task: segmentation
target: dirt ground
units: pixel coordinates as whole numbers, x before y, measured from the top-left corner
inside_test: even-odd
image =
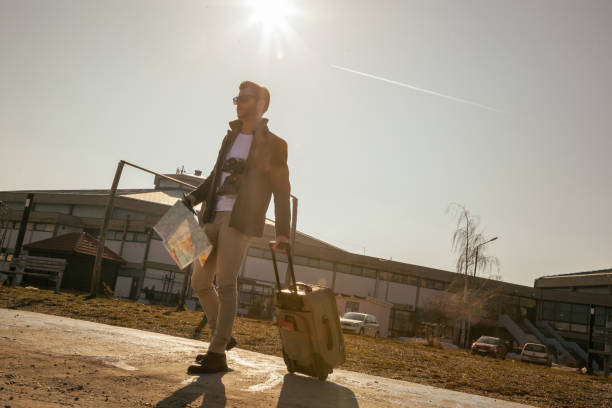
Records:
[[[527,406],[502,400],[343,370],[335,370],[325,382],[303,375],[288,373],[282,358],[236,348],[228,353],[229,372],[199,376],[188,376],[185,368],[193,361],[193,357],[207,347],[205,342],[161,334],[24,311],[16,311],[0,308],[0,377],[3,381],[0,397],[0,406],[19,407],[131,407],[152,406],[162,408],[174,407],[335,408],[377,408],[410,407],[437,408],[455,406],[475,408],[518,408]]]
[[[346,334],[347,360],[342,369],[490,397],[543,407],[582,407],[589,408],[612,407],[612,379],[582,375],[575,370],[565,371],[527,364],[512,360],[500,360],[470,355],[460,350],[443,350],[431,348],[422,344],[401,342],[390,339],[375,339]],[[98,298],[87,301],[83,294],[65,293],[55,294],[51,291],[21,288],[9,289],[0,286],[0,306],[13,310],[27,310],[139,329],[191,339],[208,339],[208,329],[200,325],[201,313],[188,311],[178,312],[169,307],[146,305],[123,300]],[[238,340],[240,348],[274,356],[280,356],[279,330],[269,322],[240,318],[236,321],[234,333]],[[15,385],[10,381],[21,382],[13,378],[4,378],[5,374],[18,376],[21,368],[26,378],[28,366],[15,368],[15,372],[3,373],[6,362],[16,363],[6,355],[1,337],[0,339],[0,386],[13,389]],[[131,381],[129,372],[118,371],[111,376],[112,367],[108,377],[112,384]],[[86,386],[78,381],[58,380],[58,384],[44,384],[52,391],[54,386],[63,386],[63,382]],[[147,401],[143,396],[143,404],[147,402],[153,404],[168,396],[162,392]],[[151,372],[135,381],[146,379],[153,382],[158,380],[153,366]],[[70,391],[64,386],[62,394],[75,393],[69,400],[79,396],[80,389]],[[104,401],[105,395],[92,390],[89,394]],[[38,381],[44,382],[50,367],[46,368]],[[4,397],[4,392],[0,389],[0,402],[11,405]],[[163,381],[152,385],[152,389],[163,389]],[[103,390],[113,389],[109,383]],[[76,378],[88,378],[84,373]],[[88,360],[80,364],[87,366]],[[69,375],[76,375],[72,370]]]

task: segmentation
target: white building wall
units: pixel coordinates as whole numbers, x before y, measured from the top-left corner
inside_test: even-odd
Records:
[[[247,256],[245,261],[243,277],[268,282],[275,284],[275,279],[273,265],[271,260],[251,256]],[[295,276],[297,281],[311,284],[315,284],[331,288],[333,277],[333,271],[299,265],[294,265]],[[278,262],[279,272],[280,284],[284,284],[288,264],[284,262]]]
[[[385,300],[386,298],[387,291],[387,287],[389,283],[388,281],[380,280],[379,279],[378,287],[376,293],[374,297],[379,298],[377,299]]]
[[[445,296],[448,294],[444,291],[437,290],[425,288],[420,288],[419,299],[418,304],[418,308],[428,308],[431,304],[436,302],[441,296]]]
[[[146,219],[146,215],[142,213],[115,207],[113,210],[112,214],[112,218],[115,219],[125,220],[129,214],[130,220],[142,220]]]
[[[109,249],[113,251],[118,254],[120,254],[121,241],[113,240],[106,240],[105,242],[105,246]]]
[[[154,239],[152,239],[150,245],[148,256],[147,260],[154,262],[162,263],[171,265],[175,264],[173,260],[168,253],[162,241]]]
[[[53,234],[52,232],[40,231],[27,231],[25,236],[24,239],[24,245],[30,243],[50,238],[52,238]]]
[[[390,302],[395,303],[406,305],[410,304],[415,306],[417,287],[415,286],[402,284],[394,282],[388,282],[389,286],[388,295],[386,300]]]
[[[39,203],[35,203],[34,211],[59,213],[64,214],[70,214],[70,205],[66,204],[59,204]]]
[[[143,261],[146,248],[146,243],[138,242],[125,242],[122,256],[125,260],[129,262],[142,263]]]
[[[6,237],[5,236],[4,246],[8,248],[14,248],[16,243],[16,239],[18,234],[18,230],[10,229],[8,229]]]
[[[326,270],[310,267],[299,265],[295,265],[294,268],[295,277],[298,282],[302,282],[310,284],[314,284],[326,287],[331,288],[333,276],[333,271]]]
[[[120,297],[129,297],[133,281],[133,277],[118,276],[116,282],[114,290],[114,295]]]
[[[374,295],[375,283],[375,279],[337,272],[336,273],[336,279],[334,289],[335,294],[341,293],[349,295],[354,295],[366,297]]]
[[[147,287],[151,289],[154,287],[156,291],[160,291],[163,289],[164,281],[163,280],[165,276],[172,276],[172,272],[153,268],[146,268],[145,275],[142,286],[143,288]],[[170,292],[173,293],[180,293],[182,286],[183,279],[184,275],[181,273],[174,273],[174,280]]]
[[[79,217],[98,218],[104,218],[105,209],[103,206],[83,205],[75,205],[72,215]]]
[[[247,255],[244,266],[244,272],[243,277],[253,279],[269,282],[275,284],[274,270],[271,260],[256,257],[248,256]],[[288,263],[283,262],[278,262],[279,272],[279,276],[282,285],[284,283],[285,275]]]
[[[348,297],[337,294],[336,299],[339,315],[342,316],[346,311],[346,302],[348,301],[360,304],[359,306],[358,312],[371,314],[375,316],[379,325],[379,335],[382,337],[387,337],[390,317],[390,313],[392,308],[392,304],[380,304],[370,298],[363,299],[352,297]]]

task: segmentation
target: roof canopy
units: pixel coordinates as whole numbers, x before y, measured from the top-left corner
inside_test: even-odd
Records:
[[[76,253],[95,257],[97,252],[98,240],[86,232],[73,232],[24,245],[24,249],[29,250],[37,250],[64,253]],[[126,260],[108,248],[104,246],[103,259],[114,262],[121,263],[126,263]]]

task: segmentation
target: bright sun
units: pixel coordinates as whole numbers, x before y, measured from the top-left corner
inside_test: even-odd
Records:
[[[289,18],[298,14],[298,9],[294,6],[290,0],[246,0],[245,5],[250,10],[249,19],[247,23],[248,27],[261,26],[261,32],[260,51],[266,53],[273,52],[278,60],[284,58],[283,44],[291,43],[295,35],[289,23]]]
[[[275,31],[286,31],[288,28],[288,18],[296,13],[296,9],[289,0],[247,0],[246,3],[247,7],[252,11],[251,17],[252,23],[261,24],[264,31],[274,32]]]

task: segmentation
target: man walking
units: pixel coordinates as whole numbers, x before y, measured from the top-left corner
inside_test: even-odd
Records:
[[[211,334],[210,345],[206,354],[198,355],[195,360],[200,364],[190,366],[187,373],[194,374],[219,372],[228,370],[225,352],[236,345],[236,341],[231,335],[237,308],[237,277],[245,256],[250,236],[262,237],[265,221],[265,217],[272,195],[274,196],[276,241],[275,249],[284,251],[289,235],[290,213],[290,186],[287,162],[287,142],[267,130],[267,119],[262,117],[269,107],[270,94],[267,88],[246,80],[239,85],[239,95],[233,98],[237,113],[237,120],[230,122],[230,129],[223,140],[214,169],[201,185],[184,198],[184,202],[191,207],[203,201],[203,215],[204,229],[214,248],[203,267],[195,261],[191,285],[197,295],[208,320]],[[216,275],[217,290],[212,281]]]

